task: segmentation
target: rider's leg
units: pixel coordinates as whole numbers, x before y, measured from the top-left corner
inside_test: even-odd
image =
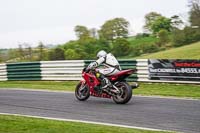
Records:
[[[104,89],[108,87],[112,87],[112,85],[110,81],[105,75],[108,75],[115,69],[111,68],[107,68],[103,69],[99,69],[98,71],[98,75],[97,73],[98,76],[97,76],[101,81],[102,89]]]
[[[104,89],[108,87],[112,87],[112,85],[109,79],[102,74],[100,74],[100,78],[102,82],[101,85],[102,83],[102,89]]]
[[[101,82],[101,86],[105,86],[108,82],[109,84],[108,78],[107,80],[106,76],[103,76],[105,75],[99,72],[98,73],[97,71],[96,76]]]

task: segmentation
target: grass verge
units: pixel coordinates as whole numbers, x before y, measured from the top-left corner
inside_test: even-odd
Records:
[[[145,95],[149,96],[150,95],[167,96],[180,97],[184,97],[200,99],[200,85],[194,85],[178,84],[158,83],[140,83],[140,85],[139,89],[134,90],[134,94],[139,95]],[[64,91],[74,91],[75,88],[78,81],[4,81],[0,82],[0,88],[16,88],[35,89],[53,90]]]
[[[51,90],[68,91],[74,91],[75,87],[78,82],[79,81],[4,81],[0,82],[0,88],[17,88],[34,89],[38,89]]]
[[[140,88],[135,90],[134,89],[134,94],[145,95],[154,95],[165,96],[180,97],[184,97],[191,98],[200,99],[200,85],[196,85],[182,84],[178,84],[160,83],[141,83]]]
[[[155,59],[153,58],[158,59],[200,59],[200,42],[196,42],[198,43],[195,43],[188,45],[176,48],[175,48],[168,50],[163,51],[150,54],[143,55],[138,57],[134,57],[138,59],[144,58],[142,59],[152,59],[150,58]]]
[[[134,133],[154,133],[155,131],[140,130],[136,129],[124,128],[108,126],[105,126],[93,124],[88,124],[76,122],[68,122],[62,121],[50,120],[35,118],[24,117],[14,116],[4,115],[0,115],[0,132],[21,133],[67,133]],[[165,132],[158,131],[155,133],[163,133]]]

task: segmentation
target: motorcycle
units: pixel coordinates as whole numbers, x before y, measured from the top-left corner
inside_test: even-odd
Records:
[[[102,84],[100,79],[95,76],[97,71],[96,70],[96,69],[91,70],[87,70],[87,68],[84,68],[82,71],[82,75],[83,79],[81,80],[80,81],[76,87],[75,92],[75,94],[76,98],[80,101],[84,101],[88,99],[91,96],[103,98],[112,98],[115,103],[120,104],[125,104],[130,101],[130,100],[132,97],[132,89],[134,89],[138,87],[138,84],[136,83],[132,85],[128,85],[130,84],[124,80],[136,71],[137,70],[133,69],[123,70],[111,76],[106,77],[110,80],[110,81],[112,85],[113,86],[105,89],[102,89]]]

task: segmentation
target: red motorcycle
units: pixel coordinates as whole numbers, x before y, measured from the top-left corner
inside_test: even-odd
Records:
[[[133,85],[129,85],[126,81],[125,79],[135,72],[137,70],[133,69],[123,70],[119,72],[114,75],[107,77],[110,81],[112,83],[112,87],[104,89],[102,89],[102,85],[100,79],[99,79],[95,76],[96,74],[96,70],[87,70],[85,67],[82,72],[82,74],[83,80],[80,81],[76,87],[75,91],[75,95],[78,100],[83,101],[87,100],[90,96],[90,95],[92,96],[104,98],[112,98],[115,103],[120,104],[124,104],[128,102],[129,102],[132,97],[132,89],[137,88],[138,86],[137,82]]]

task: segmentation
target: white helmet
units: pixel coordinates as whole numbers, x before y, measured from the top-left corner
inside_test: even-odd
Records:
[[[97,58],[105,57],[107,54],[104,50],[102,50],[97,53]]]

